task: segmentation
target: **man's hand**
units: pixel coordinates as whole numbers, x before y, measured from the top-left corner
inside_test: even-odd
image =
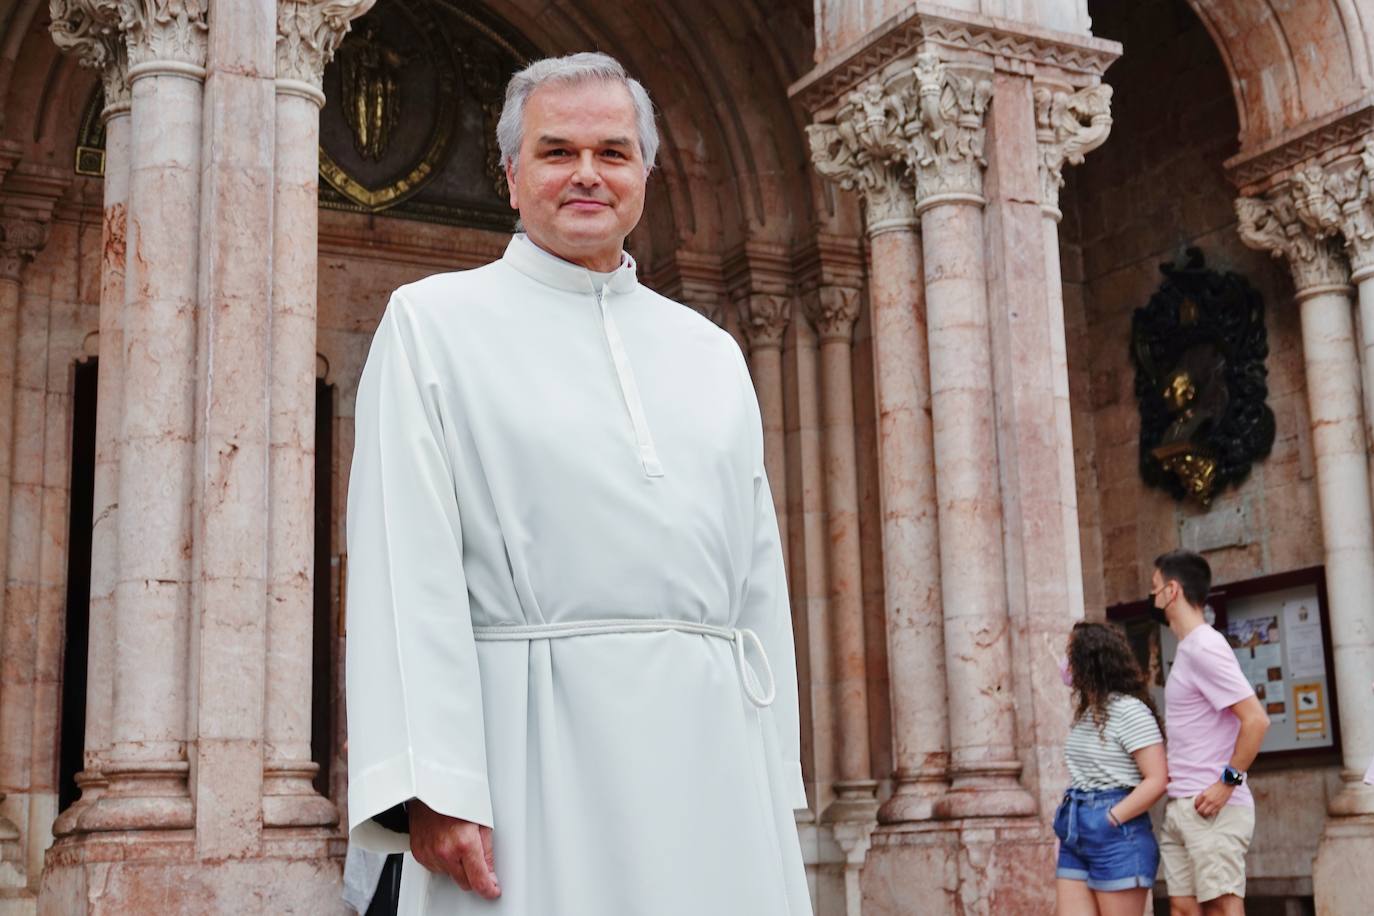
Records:
[[[1205,818],[1212,818],[1221,811],[1228,802],[1235,788],[1219,780],[1194,797],[1194,806],[1196,811]]]
[[[474,891],[485,899],[496,899],[501,893],[495,872],[491,828],[438,813],[417,799],[408,804],[411,851],[417,862],[430,871],[450,875],[463,890]]]

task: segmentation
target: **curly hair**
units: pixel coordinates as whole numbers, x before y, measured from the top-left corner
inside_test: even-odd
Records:
[[[1072,628],[1068,654],[1069,668],[1077,701],[1074,721],[1079,722],[1088,714],[1101,733],[1105,731],[1108,706],[1113,693],[1134,697],[1144,703],[1158,721],[1159,715],[1146,683],[1146,678],[1123,632],[1114,625],[1079,620]]]

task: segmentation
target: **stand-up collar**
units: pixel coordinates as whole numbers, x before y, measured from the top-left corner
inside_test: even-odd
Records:
[[[516,233],[512,238],[503,256],[503,260],[521,273],[548,285],[571,292],[595,294],[596,290],[590,271],[538,248],[524,233]],[[622,264],[607,281],[606,285],[612,292],[621,293],[632,290],[637,283],[637,270],[635,262],[627,252],[622,252]]]

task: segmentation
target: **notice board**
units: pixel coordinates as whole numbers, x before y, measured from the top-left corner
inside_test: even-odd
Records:
[[[1262,758],[1329,752],[1339,745],[1338,721],[1323,570],[1319,567],[1214,587],[1204,613],[1214,628],[1226,638],[1271,720],[1261,751]],[[1108,618],[1122,627],[1147,674],[1147,681],[1161,714],[1165,713],[1164,685],[1176,655],[1177,641],[1171,630],[1150,621],[1144,601],[1108,608]]]

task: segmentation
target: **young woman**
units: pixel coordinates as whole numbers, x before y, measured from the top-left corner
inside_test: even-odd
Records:
[[[1072,781],[1056,813],[1054,827],[1060,841],[1056,878],[1058,916],[1142,916],[1158,868],[1159,852],[1147,810],[1166,792],[1166,756],[1158,719],[1142,672],[1122,632],[1110,624],[1078,622],[1071,632],[1064,671],[1065,681],[1073,687],[1076,711],[1064,752]]]

